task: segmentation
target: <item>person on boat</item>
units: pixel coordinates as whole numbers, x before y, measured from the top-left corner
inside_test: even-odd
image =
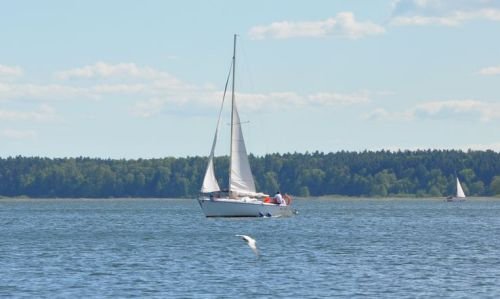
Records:
[[[280,195],[280,191],[277,191],[274,197],[275,203],[281,205],[286,205],[286,203],[281,194]]]

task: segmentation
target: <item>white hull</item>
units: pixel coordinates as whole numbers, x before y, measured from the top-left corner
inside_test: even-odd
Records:
[[[223,198],[212,200],[205,197],[200,197],[198,200],[200,206],[206,217],[280,217],[292,216],[296,211],[289,206],[280,206],[275,204],[265,203],[258,201],[252,201],[246,202],[238,200]]]

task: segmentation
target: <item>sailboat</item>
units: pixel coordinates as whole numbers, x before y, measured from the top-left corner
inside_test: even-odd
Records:
[[[236,46],[236,39],[237,35],[234,35],[232,66],[232,71],[230,70],[226,81],[226,85],[220,109],[216,128],[211,150],[209,156],[208,163],[198,199],[199,204],[206,217],[271,217],[290,216],[294,214],[295,210],[291,208],[291,198],[287,203],[277,204],[269,202],[269,195],[261,192],[256,192],[255,184],[250,166],[242,132],[241,123],[236,104],[235,93]],[[225,190],[221,190],[217,181],[214,170],[214,153],[217,141],[219,127],[226,93],[231,73],[232,75],[231,112],[230,165],[229,174],[229,187]]]
[[[458,201],[465,201],[466,197],[464,192],[462,188],[459,180],[457,176],[456,181],[456,192],[455,196],[450,196],[445,199],[449,202]]]

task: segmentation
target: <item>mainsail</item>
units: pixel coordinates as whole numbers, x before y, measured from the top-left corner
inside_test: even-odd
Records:
[[[234,192],[243,194],[250,193],[255,193],[255,185],[248,158],[241,128],[241,124],[238,112],[236,106],[236,104],[233,100],[233,115],[231,149],[231,159],[230,182],[229,190]]]
[[[464,198],[466,197],[462,188],[459,180],[457,176],[456,180],[457,188],[457,192],[456,194],[457,198]]]

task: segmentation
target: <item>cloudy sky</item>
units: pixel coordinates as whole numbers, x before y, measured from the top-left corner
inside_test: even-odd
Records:
[[[257,155],[275,152],[352,151],[387,149],[500,149],[500,0],[442,0],[260,1],[151,1],[21,1],[3,1],[0,13],[0,157],[17,156],[132,158],[208,155],[231,57],[233,33],[238,33],[237,98],[248,150]],[[217,150],[219,154],[227,154],[227,136],[222,136],[222,147]],[[221,132],[229,131],[226,119]]]

